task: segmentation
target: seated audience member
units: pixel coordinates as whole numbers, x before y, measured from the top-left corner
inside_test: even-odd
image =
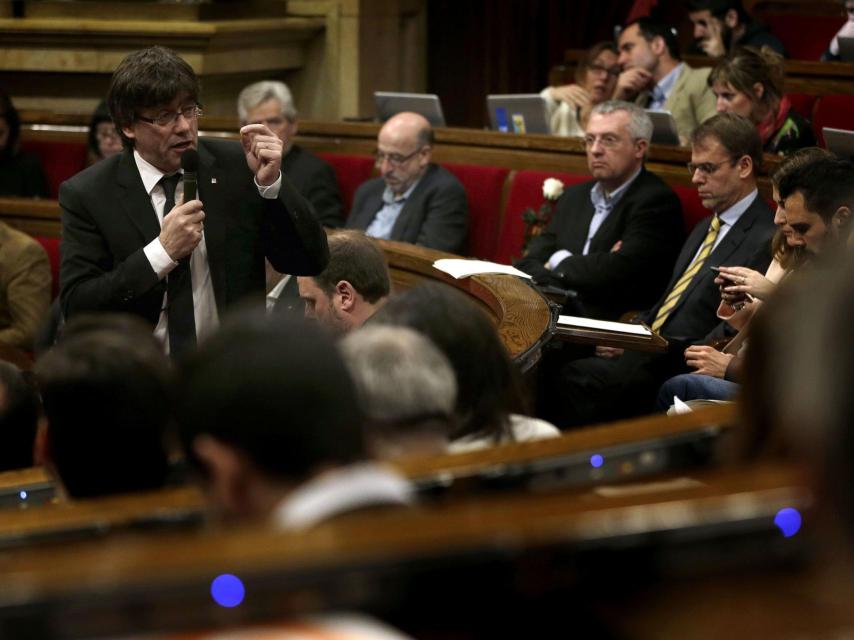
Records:
[[[708,80],[717,99],[717,111],[735,113],[748,119],[756,125],[766,153],[786,155],[800,148],[814,146],[816,142],[811,125],[793,109],[788,98],[782,92],[784,75],[783,60],[779,55],[768,49],[758,51],[749,48],[736,50],[714,68]]]
[[[19,147],[20,125],[19,115],[9,96],[0,89],[0,196],[48,198],[49,192],[47,180],[38,158],[30,154],[22,152]]]
[[[346,336],[339,345],[354,380],[366,419],[366,430],[369,448],[374,455],[380,458],[391,458],[407,455],[427,455],[444,453],[454,428],[454,411],[456,400],[456,384],[454,372],[446,356],[424,336],[412,329],[401,327],[368,325]]]
[[[121,139],[110,116],[106,101],[101,101],[96,108],[89,125],[87,140],[87,155],[86,166],[90,166],[100,160],[121,152],[122,148]]]
[[[603,318],[616,318],[625,310],[645,308],[653,304],[663,290],[684,237],[684,227],[679,200],[672,190],[657,176],[643,168],[644,160],[652,133],[652,124],[647,114],[638,106],[626,102],[610,101],[596,106],[591,115],[585,140],[588,166],[594,180],[568,187],[557,202],[554,218],[545,230],[533,240],[526,255],[515,265],[535,278],[536,282],[577,291],[583,314]]]
[[[40,407],[39,395],[26,374],[10,363],[0,361],[0,437],[2,441],[0,448],[0,471],[19,469],[33,466],[33,452]]]
[[[363,418],[355,385],[330,335],[298,319],[248,315],[232,318],[185,363],[178,386],[180,435],[188,456],[200,469],[209,499],[223,516],[238,518],[270,518],[281,528],[305,528],[343,513],[361,509],[408,504],[413,499],[410,483],[392,470],[368,461]]]
[[[769,246],[774,227],[772,212],[757,192],[756,175],[762,163],[761,145],[755,126],[734,114],[719,114],[700,126],[693,135],[690,171],[703,205],[715,214],[696,225],[683,246],[664,294],[653,308],[641,315],[640,319],[668,340],[670,348],[667,354],[644,353],[597,346],[597,357],[581,359],[568,364],[560,374],[549,381],[551,405],[548,409],[559,426],[579,426],[647,413],[653,410],[657,390],[665,380],[685,370],[682,351],[689,344],[724,337],[716,313],[720,298],[712,266],[747,266],[764,271],[770,262]]]
[[[840,52],[839,41],[839,37],[854,38],[854,1],[850,0],[842,0],[841,2],[844,14],[847,16],[847,20],[831,41],[827,49],[821,56],[821,61],[837,61],[841,59]]]
[[[154,489],[164,486],[169,471],[168,456],[164,438],[167,427],[172,418],[172,377],[167,359],[146,324],[132,316],[79,317],[68,324],[62,340],[38,361],[35,371],[41,393],[46,423],[37,443],[37,460],[56,472],[66,492],[74,499]]]
[[[801,170],[810,163],[834,157],[828,151],[815,147],[811,147],[795,152],[779,166],[772,179],[773,198],[777,206],[774,221],[778,228],[771,245],[772,262],[764,275],[747,267],[721,267],[715,282],[720,286],[722,299],[717,316],[739,332],[721,351],[710,345],[696,345],[688,347],[685,352],[687,366],[696,368],[692,373],[675,376],[663,384],[658,394],[657,409],[666,410],[675,396],[684,401],[704,399],[731,400],[739,393],[743,358],[747,344],[746,337],[752,317],[774,291],[781,280],[808,262],[811,254],[806,250],[804,239],[788,225],[783,199],[779,196],[779,184],[789,175]]]
[[[429,122],[420,114],[404,112],[391,117],[379,131],[376,161],[381,177],[372,179],[360,186],[355,194],[353,207],[346,224],[348,228],[364,230],[368,236],[405,242],[454,253],[464,252],[468,223],[468,214],[466,193],[461,183],[449,172],[440,166],[431,162],[432,154],[433,132]]]
[[[330,228],[340,227],[343,223],[342,200],[334,171],[328,163],[293,142],[298,130],[298,114],[289,89],[284,83],[277,81],[260,81],[245,87],[238,96],[237,106],[241,127],[250,124],[264,124],[284,143],[281,171],[312,205],[319,221],[324,226]]]
[[[0,222],[0,343],[26,350],[32,349],[37,331],[46,318],[51,299],[52,276],[48,256],[41,244],[28,235]]]
[[[697,126],[715,114],[715,102],[713,94],[707,85],[708,69],[694,69],[681,61],[678,44],[674,30],[667,25],[647,18],[642,18],[622,29],[619,38],[619,63],[622,69],[614,91],[614,99],[634,101],[643,108],[660,111],[669,111],[673,116],[682,145],[687,145],[693,131]]]
[[[450,362],[456,375],[457,387],[456,415],[457,425],[450,437],[452,441],[448,449],[452,452],[483,448],[497,443],[538,439],[558,435],[557,429],[546,422],[518,414],[523,404],[519,387],[518,375],[494,327],[487,316],[463,294],[444,284],[423,284],[392,297],[371,321],[371,327],[377,324],[409,327],[425,335],[443,352]]]
[[[620,70],[617,60],[617,49],[615,43],[607,41],[599,43],[590,48],[579,62],[575,74],[576,84],[547,87],[539,94],[546,100],[551,133],[556,135],[582,137],[584,133],[591,110],[596,105],[609,99],[613,92]]]
[[[766,46],[782,56],[786,54],[782,42],[763,25],[749,16],[743,6],[741,0],[689,0],[688,6],[690,19],[694,28],[694,46],[691,53],[704,54],[719,59],[736,48],[748,46],[758,49]]]
[[[385,255],[377,243],[359,231],[343,230],[331,234],[328,238],[330,257],[327,267],[317,276],[298,278],[299,297],[304,302],[304,317],[317,320],[323,327],[336,334],[346,333],[361,326],[385,303],[390,291],[390,279]]]

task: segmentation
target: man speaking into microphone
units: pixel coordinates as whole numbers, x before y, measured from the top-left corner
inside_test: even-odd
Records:
[[[103,160],[62,184],[59,196],[62,213],[61,306],[66,319],[83,312],[132,312],[148,321],[170,355],[181,355],[218,326],[220,316],[229,307],[250,297],[262,302],[265,289],[265,255],[277,271],[308,276],[320,273],[329,259],[326,237],[306,201],[280,173],[283,143],[264,124],[246,125],[240,131],[242,145],[231,141],[198,139],[198,119],[201,115],[199,80],[190,66],[173,52],[160,46],[128,54],[113,74],[107,98],[111,116],[124,144],[123,153]]]

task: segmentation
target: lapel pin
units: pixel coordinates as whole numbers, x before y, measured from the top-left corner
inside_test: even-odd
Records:
[[[212,177],[211,180],[211,184],[217,184],[217,179],[214,177]]]

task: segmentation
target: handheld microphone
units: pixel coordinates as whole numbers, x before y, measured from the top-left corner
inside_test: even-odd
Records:
[[[198,152],[194,149],[187,149],[181,156],[181,166],[183,170],[184,194],[184,203],[197,199],[197,175],[199,160]]]

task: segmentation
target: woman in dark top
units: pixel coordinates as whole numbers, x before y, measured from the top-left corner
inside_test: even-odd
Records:
[[[121,152],[122,146],[120,137],[114,125],[105,101],[103,99],[96,108],[90,122],[87,143],[87,156],[86,163],[87,167],[102,159]]]
[[[816,140],[810,123],[793,109],[788,99],[782,93],[784,73],[782,57],[766,47],[759,51],[748,47],[735,50],[732,54],[718,64],[710,73],[708,82],[717,98],[717,111],[735,113],[756,123],[766,153],[787,155],[798,149],[816,145]]]
[[[17,112],[8,96],[0,89],[0,196],[37,197],[48,198],[49,192],[46,177],[38,159],[33,155],[20,152],[19,147],[20,119]]]

